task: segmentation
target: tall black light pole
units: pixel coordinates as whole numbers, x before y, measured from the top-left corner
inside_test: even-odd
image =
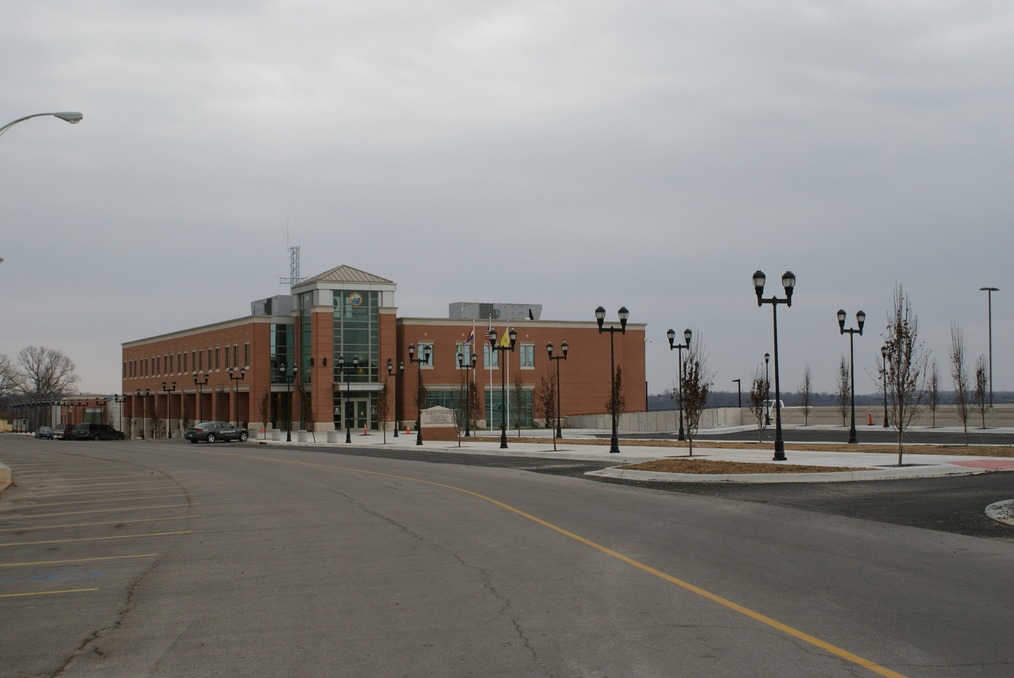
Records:
[[[421,422],[421,411],[423,408],[423,387],[421,375],[421,367],[423,363],[428,363],[431,355],[432,347],[430,344],[422,344],[422,350],[423,354],[420,358],[415,358],[415,354],[416,350],[414,344],[410,344],[408,348],[410,363],[417,363],[417,418],[416,422],[417,434],[416,445],[422,446],[423,442]]]
[[[759,307],[766,303],[772,305],[773,319],[773,343],[775,386],[775,404],[776,426],[775,449],[773,460],[786,460],[782,436],[778,347],[777,324],[777,305],[782,304],[790,307],[796,278],[791,271],[786,271],[781,278],[786,298],[780,299],[774,296],[764,300],[763,295],[766,277],[762,271],[758,270],[753,274],[753,282]]]
[[[509,345],[500,345],[497,341],[498,334],[496,330],[491,328],[488,332],[492,346],[491,350],[498,352],[504,358],[497,363],[501,373],[501,432],[500,449],[508,449],[506,432],[507,420],[506,395],[506,384],[505,380],[507,355],[504,353],[508,351],[513,352],[515,348],[517,333],[515,329],[511,328],[508,333]]]
[[[141,438],[145,440],[146,401],[146,397],[150,394],[150,390],[146,388],[142,391],[141,389],[137,389],[135,393],[142,400],[142,404]]]
[[[172,439],[171,430],[172,429],[171,422],[171,394],[175,392],[176,388],[176,381],[171,382],[171,387],[167,388],[167,384],[164,380],[162,383],[162,391],[166,394],[167,416],[166,426],[167,430],[167,438]]]
[[[387,368],[389,375],[394,378],[395,382],[394,405],[395,410],[394,415],[395,428],[394,429],[394,437],[399,437],[398,431],[399,427],[398,406],[398,396],[399,392],[397,384],[400,377],[402,377],[405,369],[404,362],[399,362],[397,373],[394,369],[393,361],[389,358],[387,361]]]
[[[556,409],[556,438],[562,438],[561,388],[560,371],[560,360],[566,360],[569,348],[568,344],[565,340],[561,345],[561,350],[562,354],[558,356],[553,356],[553,345],[551,342],[546,345],[549,360],[556,362],[556,394],[557,398]]]
[[[345,403],[350,397],[351,382],[345,376],[358,369],[360,362],[358,356],[354,356],[351,362],[347,363],[343,355],[340,356],[336,367],[338,368],[341,381],[346,383],[346,397],[342,400],[341,393],[341,382],[339,388],[339,393],[340,401],[339,406],[346,431],[346,443],[351,444],[350,422],[346,412]]]
[[[765,387],[767,390],[768,397],[770,398],[770,380],[769,373],[770,353],[764,353],[765,369]],[[770,414],[770,409],[769,400],[766,400],[764,404],[765,410],[765,426],[771,425]]]
[[[620,321],[620,327],[618,328],[612,325],[607,328],[604,327],[605,311],[604,307],[600,306],[595,311],[599,334],[607,330],[610,335],[610,392],[612,428],[611,436],[610,453],[619,453],[617,426],[617,394],[615,390],[615,377],[614,334],[618,331],[624,335],[629,313],[627,307],[621,307],[618,312],[618,317]]]
[[[119,420],[116,428],[123,430],[122,411],[122,405],[126,398],[126,394],[114,394],[113,398],[118,405],[118,414]]]
[[[993,381],[992,377],[993,373],[992,362],[992,341],[991,318],[991,298],[992,292],[999,291],[997,287],[983,287],[979,290],[987,292],[988,328],[988,352],[989,374],[989,406],[993,407]]]
[[[238,382],[244,379],[246,368],[244,367],[240,368],[239,372],[239,376],[235,376],[235,367],[229,367],[227,371],[230,379],[234,385],[233,391],[234,399],[234,404],[235,424],[238,429],[241,426],[238,418]]]
[[[678,364],[679,366],[678,385],[679,421],[678,440],[682,441],[686,440],[684,428],[682,394],[682,381],[684,377],[682,354],[683,349],[689,350],[690,341],[692,336],[690,328],[684,330],[685,344],[675,344],[675,330],[669,329],[666,336],[669,342],[670,351],[674,349],[678,350]]]
[[[855,380],[853,339],[856,334],[862,336],[865,322],[866,314],[861,310],[856,313],[857,329],[853,328],[845,329],[846,312],[840,308],[837,313],[837,318],[841,336],[849,333],[850,341],[850,374],[851,382],[850,386],[851,396],[851,416],[850,429],[848,443],[853,445],[858,443],[855,419]]]
[[[298,373],[298,366],[294,365],[287,369],[285,365],[281,366],[287,382],[287,403],[286,426],[286,442],[291,442],[292,404],[292,385]]]
[[[741,379],[737,378],[737,379],[730,380],[737,384],[738,406],[740,410],[742,407],[741,392]]]
[[[459,352],[456,356],[459,368],[466,370],[466,426],[465,437],[470,437],[471,399],[471,386],[473,382],[469,377],[469,370],[474,370],[477,362],[477,354],[471,353],[469,361],[466,361],[463,354]]]
[[[883,364],[883,395],[884,415],[883,428],[889,428],[887,388],[886,380],[887,374],[886,361],[889,354],[889,349],[887,345],[883,345],[881,348],[881,352]]]
[[[206,372],[203,376],[203,380],[199,380],[198,372],[194,371],[192,375],[197,392],[196,399],[196,416],[198,424],[201,420],[201,411],[202,387],[207,385],[210,374]]]

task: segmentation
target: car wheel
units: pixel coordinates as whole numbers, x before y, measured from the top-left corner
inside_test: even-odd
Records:
[[[189,442],[192,444],[196,444],[198,441],[195,439],[189,439]]]
[[[117,440],[124,440],[125,438],[126,437],[122,434],[121,434],[117,436]]]
[[[246,442],[248,438],[248,434],[246,432],[242,432],[239,434],[239,438],[238,438],[240,442]]]
[[[101,439],[99,434],[95,434],[92,439],[96,441],[98,441]]]
[[[209,433],[206,438],[207,443],[214,443],[216,439],[216,437],[213,433]]]

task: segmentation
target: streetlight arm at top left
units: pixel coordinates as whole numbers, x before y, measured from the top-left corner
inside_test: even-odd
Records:
[[[0,128],[0,137],[10,128],[24,121],[38,117],[52,116],[63,120],[71,124],[76,124],[83,119],[83,113],[74,111],[62,112],[38,113],[22,117],[7,124]]]

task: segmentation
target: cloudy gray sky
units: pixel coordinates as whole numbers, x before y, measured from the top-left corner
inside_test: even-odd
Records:
[[[1001,288],[993,297],[994,387],[1014,389],[1011,241],[1014,163],[1014,5],[985,1],[750,1],[420,2],[37,0],[6,7],[0,33],[4,70],[0,124],[35,112],[81,110],[86,118],[74,127],[52,117],[23,122],[0,138],[2,354],[33,344],[61,349],[77,363],[83,391],[118,392],[121,342],[248,314],[250,300],[285,292],[289,244],[300,246],[304,277],[343,263],[395,280],[400,315],[445,317],[453,301],[542,303],[544,319],[592,320],[595,306],[630,307],[631,321],[648,323],[648,390],[670,389],[675,365],[664,332],[691,326],[706,342],[717,390],[747,382],[771,347],[771,308],[757,308],[750,275],[762,268],[779,296],[781,273],[790,268],[798,278],[793,308],[778,307],[783,390],[795,390],[808,364],[817,390],[830,391],[848,339],[837,334],[836,309],[868,312],[867,335],[856,339],[857,392],[869,393],[895,284],[908,291],[926,344],[945,371],[951,322],[961,325],[971,358],[987,351],[985,285]]]

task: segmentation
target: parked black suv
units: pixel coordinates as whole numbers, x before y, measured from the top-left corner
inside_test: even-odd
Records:
[[[77,440],[123,440],[125,437],[123,433],[106,424],[84,423],[77,425],[74,430],[74,438]]]

